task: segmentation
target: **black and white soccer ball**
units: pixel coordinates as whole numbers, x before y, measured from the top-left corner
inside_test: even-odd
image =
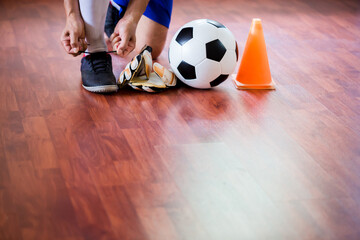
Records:
[[[181,27],[175,34],[171,41],[169,48],[169,60],[172,70],[179,79],[186,84],[192,87],[206,89],[217,86],[226,80],[231,73],[235,70],[238,54],[237,43],[231,31],[222,24],[216,21],[207,19],[198,19],[190,22]]]

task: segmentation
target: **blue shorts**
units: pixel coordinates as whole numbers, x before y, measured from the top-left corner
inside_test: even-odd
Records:
[[[156,22],[168,28],[169,28],[171,17],[173,2],[173,0],[150,0],[145,11],[143,15]],[[119,15],[122,16],[126,10],[126,6],[127,7],[130,0],[111,0],[112,5],[119,10]]]

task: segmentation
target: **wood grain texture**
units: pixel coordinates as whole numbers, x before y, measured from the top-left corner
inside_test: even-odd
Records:
[[[252,18],[262,18],[272,76],[278,85],[276,91],[238,91],[229,80],[213,90],[198,90],[183,86],[157,94],[150,94],[124,89],[115,94],[105,95],[93,94],[82,89],[80,79],[80,59],[65,55],[59,43],[59,37],[65,22],[62,1],[1,0],[0,5],[0,206],[0,240],[35,240],[189,239],[278,239],[360,239],[360,2],[355,0],[321,0],[317,1],[283,0],[254,1],[246,0],[175,0],[172,20],[166,45],[158,61],[168,67],[167,54],[170,40],[179,27],[189,21],[200,18],[209,18],[222,22],[235,34],[242,55]],[[123,69],[127,61],[112,54],[115,75]]]

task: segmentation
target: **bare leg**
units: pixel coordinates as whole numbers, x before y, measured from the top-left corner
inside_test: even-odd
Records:
[[[143,15],[140,19],[140,20],[137,27],[136,34],[136,47],[135,52],[138,53],[145,44],[152,47],[153,50],[152,53],[153,58],[156,59],[161,53],[165,45],[167,35],[168,31],[168,28],[150,19]]]

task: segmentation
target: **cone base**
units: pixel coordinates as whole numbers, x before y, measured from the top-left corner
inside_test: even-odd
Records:
[[[272,78],[272,80],[270,84],[246,84],[240,83],[240,82],[236,80],[236,75],[232,75],[234,84],[237,89],[257,89],[274,90],[275,88],[275,83]]]

